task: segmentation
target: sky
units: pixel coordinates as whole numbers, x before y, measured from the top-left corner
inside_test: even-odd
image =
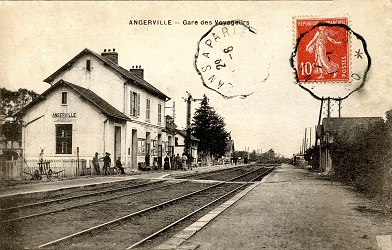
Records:
[[[364,87],[342,102],[342,117],[385,116],[385,112],[392,108],[391,67],[392,4],[390,0],[368,1],[337,0],[333,1],[257,1],[235,2],[214,1],[122,2],[0,2],[0,86],[13,90],[25,88],[41,93],[50,86],[42,81],[86,47],[100,54],[105,49],[116,49],[119,55],[119,65],[125,68],[140,64],[144,70],[144,78],[171,98],[165,105],[171,107],[175,101],[176,123],[182,129],[186,124],[186,102],[187,92],[197,99],[207,94],[211,106],[223,117],[234,141],[236,150],[260,150],[264,152],[272,148],[276,152],[289,157],[300,150],[306,127],[314,133],[314,127],[318,121],[320,102],[297,85],[289,61],[295,45],[294,18],[305,17],[348,17],[350,28],[365,39],[372,62]],[[195,69],[194,61],[200,39],[211,29],[216,20],[238,20],[248,21],[255,34],[245,33],[233,37],[233,59],[228,66],[235,71],[233,83],[237,91],[246,91],[253,93],[245,98],[225,98],[211,89],[204,87],[200,76]],[[130,25],[130,20],[148,20],[171,21],[172,25]],[[332,115],[337,116],[337,103],[333,103]],[[192,102],[192,111],[199,106],[199,102]],[[172,110],[168,107],[165,114],[172,114]],[[204,20],[212,23],[200,24]]]

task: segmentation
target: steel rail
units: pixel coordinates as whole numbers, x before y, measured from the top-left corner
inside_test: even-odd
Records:
[[[41,248],[53,245],[69,239],[75,238],[76,236],[80,236],[86,233],[90,233],[94,231],[95,230],[117,223],[130,218],[131,217],[142,214],[142,213],[150,211],[154,209],[159,208],[174,202],[187,198],[207,190],[221,185],[225,183],[226,182],[222,182],[193,192],[181,196],[158,204],[138,211],[121,217],[104,223],[98,225],[78,232],[61,238],[38,246],[38,248]]]
[[[125,194],[121,194],[121,195],[109,198],[103,199],[98,200],[73,206],[57,209],[47,211],[40,213],[38,213],[21,217],[15,218],[8,220],[2,221],[1,223],[3,224],[15,221],[32,218],[45,215],[64,211],[82,207],[94,204],[111,200],[117,199],[128,196],[144,192],[169,186],[178,184],[183,182],[178,182],[180,183],[172,183],[164,185],[157,187],[150,188],[145,190],[140,190],[138,191]]]
[[[257,169],[243,174],[241,175],[228,180],[225,182],[229,182],[232,181],[237,180],[243,177],[254,173],[260,170],[261,169]]]
[[[133,185],[117,188],[113,188],[108,190],[102,191],[93,192],[91,193],[78,195],[66,197],[39,202],[38,202],[22,205],[6,208],[0,208],[0,211],[7,211],[12,210],[29,207],[37,206],[42,205],[46,205],[52,203],[64,201],[92,196],[96,195],[103,194],[110,192],[120,191],[124,189],[146,186],[147,185],[151,185],[157,183],[162,182],[165,180],[161,180],[151,183],[146,183],[137,185]]]
[[[38,246],[37,248],[42,248],[54,245],[77,237],[83,235],[87,233],[93,233],[95,231],[123,221],[146,212],[156,209],[175,202],[195,195],[205,191],[227,183],[239,177],[235,177],[227,181],[219,183],[181,196],[158,204],[138,211],[121,217],[92,227],[86,229],[72,234]],[[245,185],[247,184],[242,184]]]
[[[141,240],[126,248],[127,249],[131,249],[140,245],[169,229],[175,226],[185,220],[204,209],[210,206],[224,198],[240,189],[245,186],[249,183],[245,183],[240,186],[232,190],[216,199],[201,207],[188,214],[174,222],[150,235]],[[253,181],[272,172],[275,168],[270,168],[272,169],[268,169],[256,177],[251,180],[252,181]]]
[[[184,174],[183,176],[179,176],[178,180],[179,179],[186,179],[190,177],[201,176],[201,179],[204,179],[205,177],[214,176],[223,172],[225,173],[229,173],[237,171],[241,169],[242,167],[240,166],[236,166],[238,167],[233,167],[226,169],[220,169],[212,171],[207,172],[197,173],[196,172],[192,174]]]
[[[167,226],[150,235],[136,243],[126,248],[127,249],[131,249],[151,239],[157,235],[171,228],[190,217],[195,214],[219,201],[227,196],[248,184],[249,183],[245,183],[240,186],[218,198],[201,207],[185,216]]]
[[[273,168],[268,169],[264,172],[260,174],[260,175],[255,178],[254,178],[250,181],[253,181],[261,177],[263,177],[267,175],[276,169],[276,167],[271,167]]]

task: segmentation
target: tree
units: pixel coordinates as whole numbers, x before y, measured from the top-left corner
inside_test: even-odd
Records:
[[[233,154],[234,157],[241,157],[242,159],[246,157],[248,157],[248,152],[246,151],[234,151]],[[255,150],[252,151],[255,152]],[[252,153],[249,154],[252,155]],[[250,158],[252,158],[251,156]]]
[[[31,90],[24,89],[20,88],[19,90],[15,91],[11,91],[4,88],[0,88],[0,115],[2,119],[4,119],[8,117],[15,117],[15,113],[16,113],[21,110],[21,108],[25,106],[39,96],[37,93]]]
[[[213,108],[209,106],[208,99],[205,94],[200,104],[200,107],[195,111],[193,119],[191,126],[192,135],[199,139],[198,150],[201,154],[207,155],[220,156],[224,155],[225,150],[226,146],[226,140],[229,134],[225,129],[225,124],[224,120]]]
[[[250,160],[252,161],[256,161],[258,157],[257,152],[256,154],[256,150],[253,150],[249,155]]]
[[[4,136],[6,141],[21,141],[22,125],[20,118],[15,114],[19,111],[25,106],[39,96],[35,91],[20,88],[19,90],[15,91],[11,91],[1,87],[0,92],[0,113],[1,135]]]

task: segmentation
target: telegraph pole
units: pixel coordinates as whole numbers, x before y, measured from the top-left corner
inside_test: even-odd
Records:
[[[175,103],[173,100],[173,106],[171,107],[164,107],[167,108],[171,108],[172,110],[172,114],[173,122],[175,122]]]
[[[339,113],[339,119],[341,116],[341,106],[342,100],[340,99],[339,98],[338,105],[339,109],[338,107]]]
[[[305,144],[304,153],[306,151],[307,147],[307,128],[305,128],[305,138],[304,136],[305,140]]]
[[[328,98],[327,101],[327,118],[330,118],[331,114],[330,102],[330,98]]]
[[[187,130],[185,148],[186,153],[189,157],[191,154],[190,150],[191,142],[191,103],[192,99],[193,99],[191,94],[189,93],[188,92],[187,105],[187,113],[186,130]]]
[[[186,126],[186,130],[185,149],[185,153],[189,155],[187,156],[191,156],[191,102],[194,101],[201,101],[204,99],[194,99],[190,93],[188,92],[187,91],[188,96],[187,98],[183,98],[187,104]]]

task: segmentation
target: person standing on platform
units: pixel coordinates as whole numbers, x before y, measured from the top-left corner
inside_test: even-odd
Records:
[[[187,166],[188,164],[188,169],[192,170],[193,156],[190,155],[188,159],[188,163]]]
[[[181,169],[181,158],[178,153],[175,158],[175,162],[174,160],[175,164],[175,168],[174,166],[175,170],[180,169]]]
[[[104,175],[107,175],[108,173],[108,169],[110,168],[111,162],[110,153],[106,152],[106,154],[104,158],[103,156],[104,165],[103,167]]]
[[[188,159],[185,153],[182,154],[182,160],[181,158],[182,162],[182,170],[186,170],[187,166],[187,163]]]
[[[164,159],[164,170],[170,170],[169,163],[169,158],[167,154],[166,157]]]
[[[39,171],[41,174],[44,173],[44,168],[43,164],[44,160],[44,149],[41,149],[41,151],[39,155],[39,164],[40,162],[39,167]]]
[[[145,161],[146,167],[149,167],[150,165],[150,156],[148,152],[147,152],[145,156]]]
[[[96,152],[94,157],[93,158],[92,162],[95,170],[95,173],[98,175],[100,175],[100,168],[99,163],[98,152]]]

